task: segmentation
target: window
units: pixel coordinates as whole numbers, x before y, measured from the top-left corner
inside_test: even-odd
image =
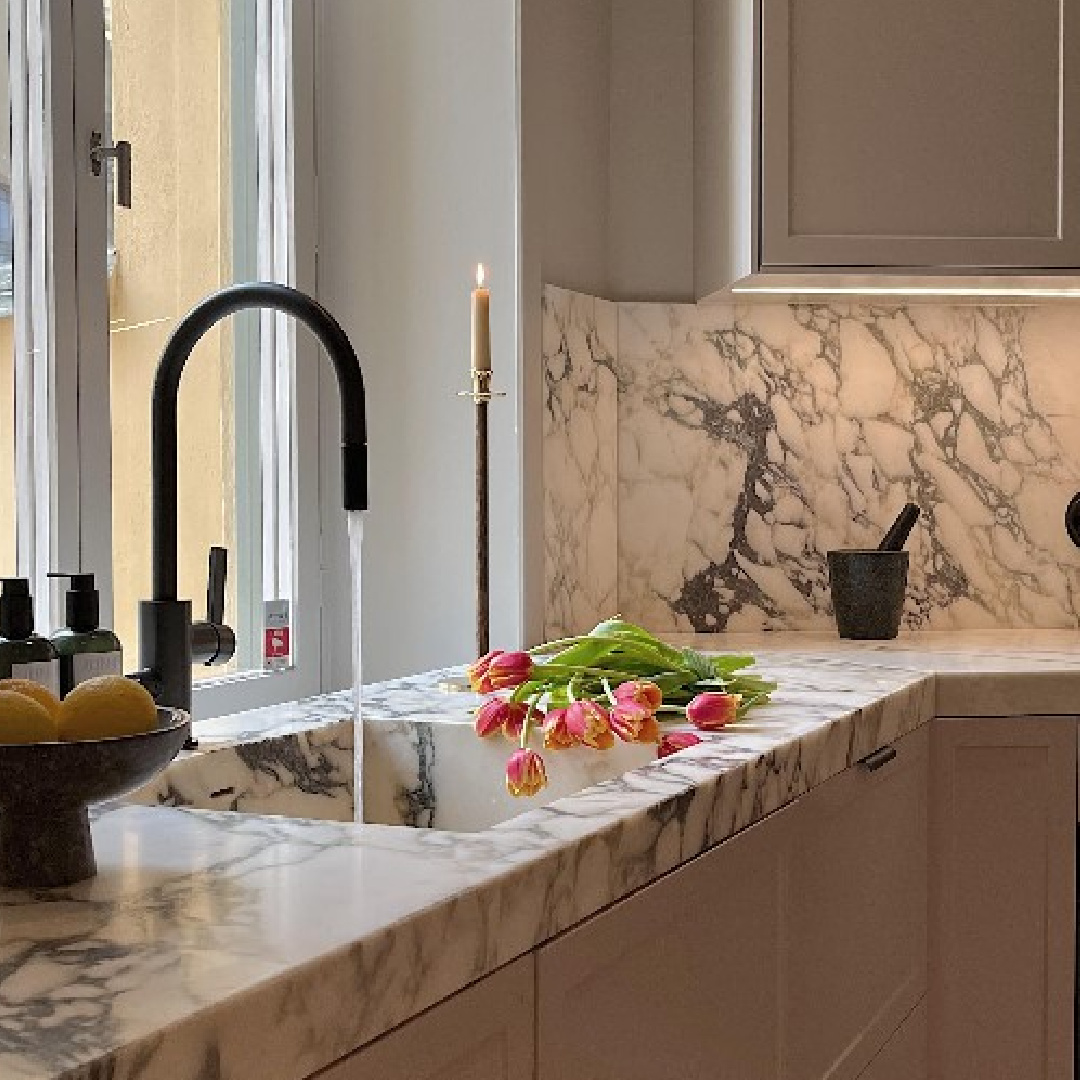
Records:
[[[53,20],[46,35],[35,15],[21,34],[12,13],[11,143],[0,151],[0,408],[17,419],[0,441],[0,559],[5,569],[35,576],[39,625],[56,625],[57,603],[43,603],[48,569],[81,569],[98,573],[107,612],[123,643],[129,669],[138,663],[138,601],[150,595],[150,400],[158,356],[178,320],[202,297],[235,280],[273,279],[313,288],[312,165],[309,130],[295,122],[297,103],[311,105],[310,5],[290,0],[104,0],[102,5],[24,0],[26,8],[47,7]],[[299,494],[295,480],[299,460],[317,469],[317,424],[297,425],[298,412],[318,416],[317,379],[299,385],[293,374],[297,349],[308,347],[282,318],[254,313],[231,319],[202,341],[183,377],[180,409],[180,588],[201,614],[210,545],[226,546],[230,554],[227,618],[238,635],[238,655],[228,668],[198,669],[197,716],[287,699],[321,690],[318,484]],[[92,133],[132,144],[131,208],[115,206],[117,179],[112,162],[95,176],[88,159]],[[267,619],[285,611],[292,625],[292,653],[267,668],[263,649]],[[35,41],[52,45],[36,78]]]

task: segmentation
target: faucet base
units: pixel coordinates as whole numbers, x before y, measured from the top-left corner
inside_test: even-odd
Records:
[[[158,705],[191,711],[192,623],[192,606],[190,601],[172,600],[141,601],[139,611],[140,637],[140,667],[151,672],[160,686]]]

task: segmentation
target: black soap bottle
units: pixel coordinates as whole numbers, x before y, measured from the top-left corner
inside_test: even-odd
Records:
[[[49,640],[34,633],[33,601],[28,580],[21,578],[3,579],[0,588],[0,678],[17,678],[30,680],[47,687],[59,696],[60,690],[59,664],[57,651]]]
[[[123,674],[122,645],[114,632],[100,627],[100,599],[93,574],[51,574],[50,577],[70,577],[70,587],[66,593],[65,608],[67,626],[53,635],[51,640],[59,657],[61,693],[63,697],[76,686],[89,679],[101,676],[119,676]]]

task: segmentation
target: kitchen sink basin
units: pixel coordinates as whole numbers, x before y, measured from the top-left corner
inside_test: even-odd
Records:
[[[471,723],[458,720],[399,720],[377,719],[364,722],[362,769],[364,822],[463,832],[479,831],[644,765],[656,758],[656,746],[617,743],[611,750],[599,751],[586,747],[543,752],[549,784],[535,797],[515,798],[507,792],[504,779],[506,762],[516,746],[500,736],[479,740]]]

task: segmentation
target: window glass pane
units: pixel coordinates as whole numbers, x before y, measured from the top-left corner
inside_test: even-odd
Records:
[[[111,138],[129,140],[133,151],[133,208],[115,208],[110,229],[110,287],[115,623],[129,656],[137,656],[137,601],[150,596],[150,461],[149,420],[152,382],[160,353],[177,320],[201,298],[232,281],[254,278],[257,217],[252,192],[256,187],[254,49],[243,22],[252,18],[254,0],[112,0],[105,6],[111,85]],[[194,600],[195,618],[203,617],[208,549],[217,544],[230,550],[230,572],[226,618],[237,631],[241,654],[230,668],[196,669],[196,676],[217,676],[240,667],[258,666],[261,610],[255,590],[262,540],[250,493],[258,481],[258,381],[251,393],[252,370],[258,370],[258,317],[241,315],[209,334],[194,354],[183,379],[180,406],[180,596]]]
[[[0,50],[0,574],[8,575],[16,572],[15,444],[13,274],[13,240],[11,190],[11,105],[8,44],[9,40],[8,0],[0,0],[0,30],[5,47]]]

